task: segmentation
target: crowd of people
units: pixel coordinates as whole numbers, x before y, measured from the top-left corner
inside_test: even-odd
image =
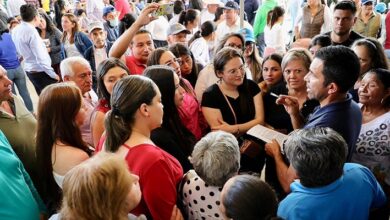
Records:
[[[390,219],[390,73],[388,61],[390,56],[390,15],[384,3],[371,0],[342,0],[331,4],[318,0],[278,2],[274,0],[245,0],[244,20],[241,24],[239,0],[163,0],[146,2],[137,0],[0,0],[0,196],[0,219],[49,219],[58,220],[91,219],[153,219],[157,220],[208,219],[237,219],[242,220],[265,219]],[[266,142],[246,133],[257,124],[286,135],[283,143],[274,139]],[[38,105],[34,106],[29,92],[38,94]],[[27,77],[36,91],[27,89]],[[291,27],[286,30],[285,20],[293,21]]]

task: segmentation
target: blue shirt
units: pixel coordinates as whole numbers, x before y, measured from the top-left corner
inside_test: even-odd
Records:
[[[36,190],[29,176],[25,170],[23,165],[12,149],[4,134],[0,130],[0,204],[0,219],[4,220],[27,219],[39,219],[40,212],[44,212],[46,208],[44,207],[43,203]]]
[[[12,31],[12,38],[14,42],[17,49],[18,53],[22,55],[24,59],[24,67],[25,71],[32,72],[44,72],[52,78],[56,79],[57,75],[56,74],[51,66],[51,59],[49,55],[46,47],[38,32],[32,24],[23,22]]]
[[[321,127],[328,127],[333,129],[336,131],[344,138],[348,145],[348,150],[347,161],[349,162],[356,146],[357,139],[359,135],[362,123],[362,116],[361,111],[358,105],[352,100],[352,96],[348,93],[346,100],[339,102],[332,103],[322,107],[317,107],[313,113],[309,118],[304,128]]]
[[[1,35],[0,46],[0,65],[4,67],[6,70],[9,69],[15,69],[19,67],[20,66],[20,62],[19,62],[15,45],[9,33],[4,33]]]
[[[314,188],[309,188],[301,185],[299,181],[293,182],[290,186],[291,192],[280,204],[278,210],[278,216],[287,220],[297,219],[302,220],[328,220],[332,219],[353,220],[367,220],[369,215],[370,209],[380,207],[384,205],[386,201],[386,197],[382,189],[369,169],[360,165],[352,163],[346,163],[343,169],[344,171],[342,176],[331,184],[322,187]]]

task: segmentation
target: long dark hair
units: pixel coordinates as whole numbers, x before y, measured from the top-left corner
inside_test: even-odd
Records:
[[[195,86],[195,84],[197,80],[199,71],[198,66],[194,57],[192,53],[187,46],[184,45],[179,43],[178,43],[171,45],[169,48],[170,51],[178,58],[181,56],[188,55],[192,60],[192,68],[190,74],[183,76],[185,78],[191,82],[192,86]]]
[[[105,123],[106,133],[105,149],[110,152],[116,152],[121,145],[129,138],[132,132],[132,127],[135,120],[135,113],[140,106],[145,103],[145,104],[150,105],[153,99],[157,94],[153,81],[146,77],[135,75],[131,75],[123,78],[115,84],[111,97],[111,110],[106,113]]]
[[[191,45],[192,43],[192,42],[201,37],[205,37],[209,36],[214,32],[216,31],[216,27],[214,23],[215,22],[210,21],[206,21],[201,25],[200,30],[197,31],[190,40],[189,39],[188,45]]]
[[[198,15],[198,11],[194,9],[189,9],[181,12],[178,21],[178,23],[183,24],[186,28],[188,24],[188,23],[193,22],[196,18]]]
[[[160,90],[162,99],[162,103],[164,107],[164,111],[162,127],[167,129],[172,132],[177,139],[180,144],[188,155],[190,155],[192,151],[193,147],[195,143],[195,138],[192,134],[183,124],[179,116],[178,110],[174,100],[175,94],[174,74],[176,74],[173,69],[167,66],[159,65],[154,65],[146,68],[143,75],[153,80]]]
[[[109,104],[110,102],[110,96],[111,96],[108,92],[104,84],[104,80],[103,79],[109,70],[115,67],[119,67],[126,71],[129,76],[130,72],[126,65],[119,59],[115,58],[109,58],[100,63],[97,69],[96,76],[97,74],[97,87],[99,99],[105,99]]]
[[[217,77],[219,78],[218,73],[224,71],[225,66],[228,62],[234,58],[238,58],[237,57],[241,59],[244,64],[245,62],[240,52],[236,49],[228,47],[226,47],[221,50],[215,55],[213,64],[214,66],[214,70]],[[245,112],[249,117],[253,118],[255,115],[255,107],[254,103],[253,98],[250,97],[250,94],[248,86],[248,81],[245,74],[243,81],[243,82],[237,89],[239,93],[240,99],[240,107],[244,113]]]
[[[48,85],[42,92],[39,98],[37,117],[38,121],[36,140],[36,149],[38,165],[41,171],[41,182],[39,190],[46,204],[50,203],[51,208],[56,209],[60,203],[61,199],[61,191],[54,180],[53,171],[53,165],[55,161],[52,161],[52,156],[53,145],[59,142],[82,150],[88,153],[88,148],[86,144],[82,139],[81,133],[75,119],[82,105],[82,98],[80,90],[74,85],[63,83]]]
[[[277,22],[279,18],[283,16],[285,12],[283,8],[279,6],[275,6],[273,9],[268,12],[267,17],[267,25],[271,27],[269,28],[272,28],[276,22]]]
[[[51,18],[45,13],[40,13],[41,17],[45,19],[46,25],[46,32],[50,34],[53,34],[54,33],[54,29],[55,27]],[[36,28],[40,35],[42,33],[41,29],[37,27],[38,28]]]

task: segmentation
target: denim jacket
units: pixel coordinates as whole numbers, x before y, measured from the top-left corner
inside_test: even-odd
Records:
[[[74,40],[75,45],[79,52],[84,56],[85,51],[90,47],[93,45],[91,40],[89,39],[87,35],[81,32],[77,31],[74,36],[75,39]],[[67,57],[65,49],[64,44],[64,43],[62,43],[61,46],[61,55],[62,59],[68,58]]]

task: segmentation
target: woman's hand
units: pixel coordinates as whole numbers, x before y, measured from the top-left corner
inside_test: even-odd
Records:
[[[278,143],[274,138],[271,143],[267,143],[265,146],[265,150],[268,155],[273,158],[274,158],[281,155],[280,145]]]
[[[222,119],[218,118],[217,120],[220,124],[216,126],[211,127],[211,128],[213,131],[220,130],[231,133],[232,134],[236,134],[238,130],[238,125],[231,125],[227,123]]]
[[[284,105],[285,109],[288,113],[288,114],[292,116],[296,116],[299,115],[299,105],[298,98],[291,96],[284,95],[280,95],[278,99],[277,98],[276,103],[280,105],[280,104]]]
[[[142,10],[140,14],[136,20],[136,21],[139,26],[143,26],[148,24],[152,21],[157,19],[157,17],[154,17],[150,14],[154,12],[160,7],[159,4],[155,3],[152,3],[150,4]]]
[[[176,204],[173,208],[172,213],[170,220],[184,220],[184,219],[181,212],[177,207]]]

